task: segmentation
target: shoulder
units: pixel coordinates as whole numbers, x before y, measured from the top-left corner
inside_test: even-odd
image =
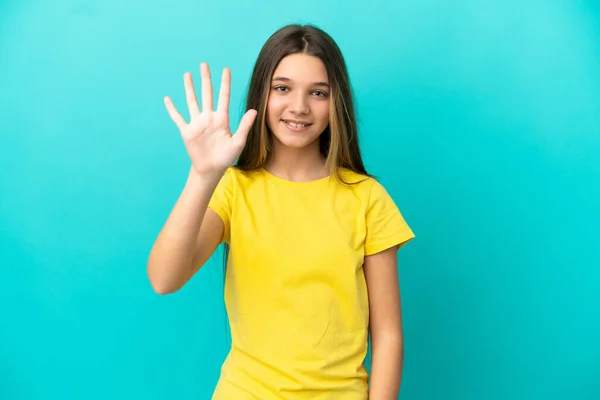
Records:
[[[375,177],[357,172],[344,168],[340,168],[338,171],[339,180],[342,185],[361,195],[361,197],[369,197],[373,189],[378,190],[385,190],[378,180]]]
[[[259,170],[245,170],[238,167],[234,165],[228,168],[223,175],[223,179],[233,182],[242,182],[246,181],[255,180],[261,175]]]
[[[260,169],[250,170],[245,170],[235,166],[231,166],[224,172],[219,185],[234,194],[239,191],[249,193],[253,187],[256,187],[257,182],[264,180],[264,174]]]
[[[345,169],[341,169],[341,178],[348,183],[339,185],[344,187],[351,192],[353,196],[359,199],[367,207],[367,211],[373,208],[383,207],[386,208],[388,207],[395,208],[396,206],[395,202],[387,188],[376,177],[359,173]]]

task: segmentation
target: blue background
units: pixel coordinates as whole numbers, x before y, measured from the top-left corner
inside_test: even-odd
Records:
[[[164,0],[16,2],[0,1],[0,399],[209,399],[230,343],[222,297],[221,251],[178,294],[156,296],[146,277],[146,262],[152,244],[182,190],[190,163],[178,132],[164,108],[163,97],[170,94],[183,114],[185,108],[182,74],[190,70],[199,84],[199,62],[209,62],[215,80],[224,66],[232,69],[232,128],[236,128],[253,63],[268,35],[289,22],[313,23],[330,33],[343,50],[356,93],[364,156],[368,170],[382,180],[418,237],[399,252],[406,353],[401,398],[408,400],[600,399],[600,234],[600,3],[592,1],[483,1],[479,0],[379,2],[304,1],[298,2],[168,1]]]

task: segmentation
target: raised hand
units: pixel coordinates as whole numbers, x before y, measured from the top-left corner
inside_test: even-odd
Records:
[[[187,123],[174,106],[169,96],[164,97],[165,105],[170,116],[180,131],[186,149],[190,157],[194,170],[199,174],[208,174],[223,173],[228,167],[232,166],[244,147],[248,134],[257,114],[256,110],[248,110],[241,119],[238,129],[234,135],[230,132],[229,121],[229,111],[231,76],[229,68],[223,69],[217,111],[213,111],[213,92],[209,66],[205,63],[201,63],[202,103],[202,110],[200,110],[194,89],[192,76],[188,71],[184,75],[184,85],[191,122]]]

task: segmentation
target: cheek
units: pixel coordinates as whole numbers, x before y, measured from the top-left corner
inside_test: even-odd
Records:
[[[282,101],[274,97],[272,97],[268,100],[267,107],[267,113],[270,120],[277,119],[277,121],[280,117],[284,107]]]
[[[325,105],[327,106],[323,106],[318,109],[318,117],[322,124],[327,125],[329,122],[329,105]]]

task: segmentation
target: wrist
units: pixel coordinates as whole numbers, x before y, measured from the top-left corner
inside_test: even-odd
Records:
[[[216,187],[220,180],[223,176],[226,170],[220,171],[211,172],[203,173],[198,173],[192,166],[189,172],[187,181],[186,186],[206,188],[207,187]]]

